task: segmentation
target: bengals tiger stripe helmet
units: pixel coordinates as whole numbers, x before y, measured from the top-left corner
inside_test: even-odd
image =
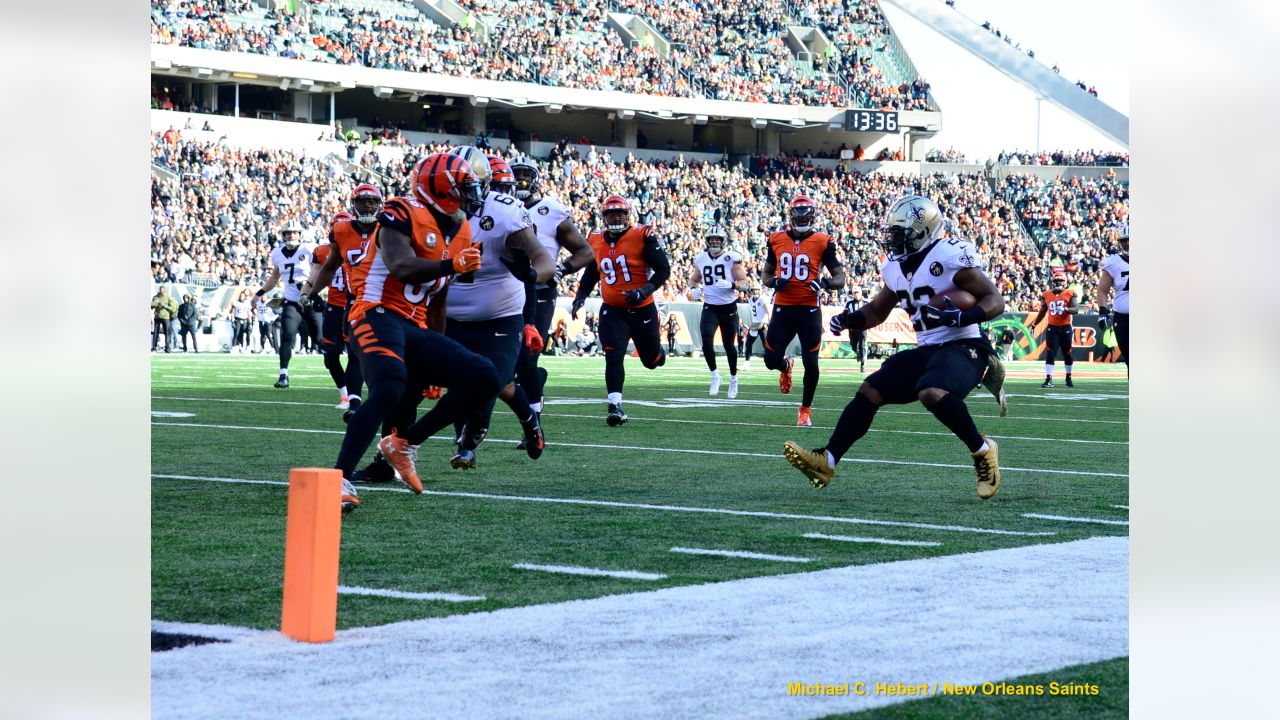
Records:
[[[455,154],[436,153],[420,160],[413,173],[412,191],[417,199],[440,214],[448,216],[459,223],[479,213],[483,206],[483,191],[480,183],[468,163]]]
[[[349,202],[353,219],[363,225],[371,225],[377,222],[377,215],[383,207],[384,199],[382,191],[375,185],[368,183],[364,183],[355,187],[351,194]]]
[[[627,232],[631,225],[631,205],[627,199],[617,194],[612,194],[605,199],[601,210],[607,232],[617,235]]]
[[[508,195],[514,195],[516,188],[516,182],[514,174],[510,166],[505,159],[496,155],[489,155],[487,158],[491,172],[490,186],[491,190]]]
[[[798,233],[804,233],[812,230],[816,219],[817,209],[816,205],[812,199],[805,195],[798,195],[791,202],[789,206],[789,219],[791,228]]]

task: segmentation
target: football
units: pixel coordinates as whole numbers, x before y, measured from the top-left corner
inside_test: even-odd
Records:
[[[940,309],[947,309],[943,298],[950,298],[955,307],[961,310],[966,310],[972,307],[976,304],[976,298],[969,292],[957,288],[935,295],[931,297],[928,304],[933,307]]]

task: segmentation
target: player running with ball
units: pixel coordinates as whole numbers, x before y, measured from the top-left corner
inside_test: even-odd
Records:
[[[887,212],[882,241],[889,256],[881,270],[884,285],[870,302],[858,307],[851,301],[829,324],[833,333],[871,328],[883,322],[897,305],[911,314],[919,345],[888,358],[878,371],[868,376],[843,412],[826,446],[809,451],[788,440],[784,446],[784,456],[818,488],[824,488],[834,476],[837,464],[855,442],[867,432],[881,404],[905,404],[918,400],[967,445],[977,473],[977,495],[984,500],[993,497],[999,486],[998,446],[978,431],[963,399],[984,377],[993,348],[981,337],[979,324],[1002,313],[1006,304],[989,278],[984,274],[973,243],[944,234],[945,221],[938,207],[928,198],[912,195],[897,200]]]

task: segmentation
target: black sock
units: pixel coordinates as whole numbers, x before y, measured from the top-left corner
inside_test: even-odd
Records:
[[[725,347],[727,362],[731,376],[737,375],[737,348],[731,344]]]
[[[804,369],[802,405],[806,407],[811,407],[813,402],[820,375],[818,360],[816,351],[803,354],[803,365]]]
[[[842,413],[825,449],[838,461],[849,449],[854,443],[866,434],[878,409],[872,402],[859,392],[848,404]]]
[[[605,378],[606,382],[606,389],[608,393],[621,393],[623,389],[625,376],[624,361],[624,355],[616,351],[607,351],[606,356]]]
[[[512,410],[521,424],[525,425],[532,420],[534,414],[524,390],[517,384],[513,396],[509,399],[503,399],[504,403]]]
[[[983,445],[984,441],[975,424],[963,400],[955,395],[947,392],[939,401],[927,407],[938,419],[960,439],[964,442],[970,452],[975,452]]]

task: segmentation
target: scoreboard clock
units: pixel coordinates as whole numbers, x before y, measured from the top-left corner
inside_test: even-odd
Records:
[[[846,110],[845,121],[845,130],[857,132],[878,132],[895,133],[899,131],[898,116],[897,111],[860,110]]]

